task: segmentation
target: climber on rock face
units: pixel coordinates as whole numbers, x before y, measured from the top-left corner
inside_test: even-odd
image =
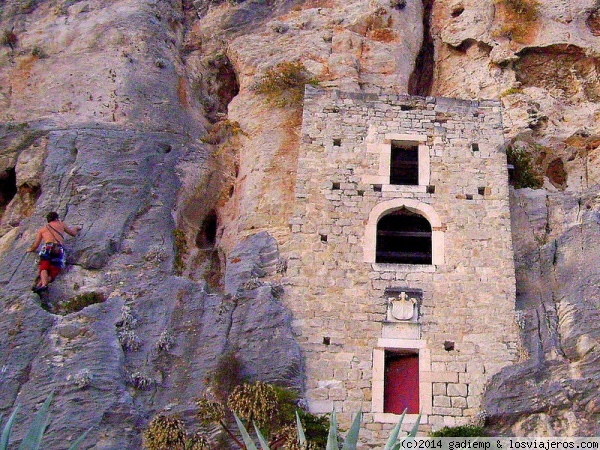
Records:
[[[39,280],[36,285],[32,290],[38,294],[48,289],[48,283],[52,281],[60,272],[65,265],[66,257],[63,245],[64,243],[64,232],[72,236],[76,236],[82,227],[77,227],[71,228],[59,220],[59,215],[55,212],[49,212],[46,217],[48,223],[39,229],[34,243],[27,250],[27,252],[35,252],[41,242],[45,243],[44,244],[39,254],[40,258],[39,269]]]

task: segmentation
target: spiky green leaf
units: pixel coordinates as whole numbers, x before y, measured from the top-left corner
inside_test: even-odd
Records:
[[[420,412],[418,416],[417,417],[416,421],[412,428],[407,437],[414,438],[417,434],[420,423],[422,413]]]
[[[253,422],[253,423],[257,437],[258,437],[261,447],[262,450],[270,450],[267,442],[265,438],[257,426],[256,423]]]
[[[301,446],[305,446],[307,444],[305,435],[300,418],[297,411],[295,412],[296,416],[297,431],[298,437],[298,442]]]
[[[8,449],[8,445],[13,424],[17,413],[20,408],[20,405],[17,405],[13,411],[3,429],[2,433],[0,437],[0,450],[4,450]]]
[[[39,410],[34,417],[33,421],[27,433],[18,448],[18,450],[35,450],[39,449],[43,435],[47,426],[49,421],[49,417],[48,413],[50,405],[54,395],[54,391],[49,394],[49,395]]]
[[[326,447],[326,450],[338,450],[337,427],[336,412],[334,407],[332,414],[331,420]]]
[[[75,441],[73,443],[69,448],[68,450],[77,450],[82,442],[91,431],[93,427],[91,427],[86,431]]]
[[[360,409],[354,419],[350,429],[346,437],[342,450],[351,450],[356,449],[357,444],[359,435],[362,416],[362,412]]]
[[[241,421],[235,413],[233,413],[235,419],[239,430],[241,434],[245,445],[247,450],[258,450],[251,438],[245,427]]]
[[[418,431],[419,425],[420,425],[421,413],[418,414],[416,421],[411,430],[411,431],[396,444],[395,445],[392,450],[399,450],[403,448],[403,443],[410,440],[413,440],[416,435]]]
[[[395,445],[398,438],[398,436],[407,410],[405,409],[402,414],[397,425],[395,426],[387,440],[384,450],[393,450]]]

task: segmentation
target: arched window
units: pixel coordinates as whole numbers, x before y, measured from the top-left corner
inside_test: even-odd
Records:
[[[424,217],[403,207],[379,218],[377,225],[376,246],[376,263],[413,264],[432,264],[432,227],[428,220]]]

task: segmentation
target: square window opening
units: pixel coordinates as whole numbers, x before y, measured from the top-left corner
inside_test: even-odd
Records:
[[[402,414],[406,408],[408,414],[418,414],[420,410],[419,397],[419,354],[409,350],[386,349],[384,359],[384,413],[398,414]]]
[[[390,185],[419,185],[418,146],[409,143],[398,141],[391,141]]]
[[[334,138],[333,141],[333,146],[340,147],[341,145],[341,138]]]

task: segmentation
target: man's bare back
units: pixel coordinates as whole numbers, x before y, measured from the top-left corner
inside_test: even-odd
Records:
[[[81,230],[81,227],[70,228],[59,220],[57,212],[49,212],[46,217],[48,223],[38,230],[35,241],[27,250],[27,252],[35,252],[41,243],[47,244],[51,243],[60,245],[56,252],[54,246],[46,246],[40,254],[39,271],[39,280],[33,290],[35,292],[39,294],[48,289],[47,285],[56,277],[64,266],[66,261],[65,251],[62,247],[64,243],[64,233],[74,236]]]
[[[36,251],[36,250],[40,243],[58,243],[62,245],[64,244],[64,232],[74,237],[80,229],[80,227],[76,227],[72,229],[60,221],[59,220],[55,220],[42,227],[38,230],[36,239],[28,251]]]

